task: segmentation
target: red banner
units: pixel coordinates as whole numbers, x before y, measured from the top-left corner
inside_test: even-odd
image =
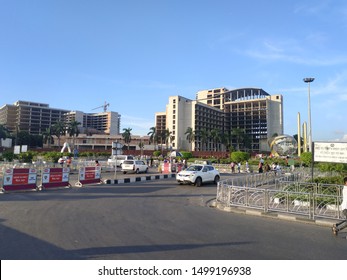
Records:
[[[28,168],[9,168],[11,169],[6,169],[3,174],[3,190],[7,191],[26,190],[35,190],[37,187],[36,183],[37,179],[37,171],[36,169]]]
[[[90,184],[101,183],[101,168],[100,166],[97,166],[93,167],[81,167],[79,171],[79,180],[76,184],[76,186],[81,186],[86,184]]]
[[[45,168],[42,172],[42,182],[41,187],[46,188],[64,187],[68,187],[70,186],[69,179],[69,175],[70,169],[68,168]]]

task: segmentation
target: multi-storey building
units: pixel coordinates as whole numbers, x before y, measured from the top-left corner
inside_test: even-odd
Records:
[[[0,124],[5,125],[10,132],[22,131],[26,131],[32,134],[42,134],[46,129],[50,127],[58,121],[63,119],[68,110],[50,108],[48,104],[34,102],[28,101],[18,101],[11,105],[5,105],[0,108]]]
[[[189,150],[187,149],[200,150],[212,150],[217,149],[217,145],[221,145],[213,139],[207,138],[203,135],[203,131],[223,131],[224,129],[223,125],[224,121],[224,112],[221,110],[197,101],[198,100],[191,100],[181,96],[171,96],[169,99],[169,103],[166,107],[166,127],[172,134],[170,145],[173,149],[182,149]],[[187,129],[190,127],[195,136],[195,140],[190,142]]]
[[[164,144],[165,141],[160,137],[159,136],[164,134],[164,133],[166,129],[166,112],[162,112],[160,113],[156,113],[155,116],[156,129],[156,133],[158,136],[158,143],[160,144]]]
[[[231,90],[224,88],[218,88],[216,89],[199,91],[196,95],[196,100],[192,100],[179,96],[173,96],[169,97],[169,103],[166,107],[166,122],[165,126],[174,136],[171,142],[172,148],[188,150],[205,151],[223,150],[225,147],[222,143],[221,135],[230,140],[232,145],[236,148],[248,148],[254,151],[268,150],[267,141],[274,134],[283,134],[283,100],[282,95],[270,95],[261,89],[253,88],[247,88]],[[247,146],[244,142],[240,144],[236,138],[231,136],[236,130],[241,131],[247,138]],[[194,141],[189,142],[187,131],[188,127],[195,133]],[[160,127],[164,126],[162,121]]]
[[[97,133],[113,135],[120,135],[120,125],[121,115],[116,112],[106,112],[90,114],[84,113],[80,111],[72,111],[65,114],[65,121],[67,122],[76,121],[80,123],[80,130],[84,133],[88,134],[89,133],[93,133],[93,134]]]
[[[28,101],[18,101],[11,105],[3,105],[0,109],[0,124],[5,125],[10,132],[22,131],[26,131],[32,134],[43,134],[47,128],[52,126],[59,121],[70,122],[74,120],[81,123],[80,129],[82,133],[94,133],[116,135],[120,134],[120,114],[113,112],[107,112],[92,114],[88,114],[78,111],[74,111],[50,108],[48,104]]]

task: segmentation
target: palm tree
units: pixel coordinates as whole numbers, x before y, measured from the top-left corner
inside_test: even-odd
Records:
[[[78,136],[80,132],[78,127],[82,124],[81,123],[75,120],[73,121],[72,121],[67,124],[68,126],[68,128],[67,129],[70,137],[73,137],[73,146],[75,146],[75,137],[79,137]]]
[[[52,129],[53,131],[52,127],[48,127],[43,133],[43,141],[44,143],[48,143],[48,147],[50,148],[52,143],[54,142],[54,139],[52,135]]]
[[[156,127],[151,127],[150,130],[147,135],[151,136],[150,137],[149,139],[150,145],[153,141],[155,146],[158,141],[158,139],[157,130],[156,132]],[[155,149],[157,149],[156,146]]]
[[[221,140],[221,135],[220,130],[216,129],[212,129],[210,133],[210,136],[213,143],[213,146],[216,152],[218,150],[217,147]]]
[[[132,139],[131,138],[131,134],[132,128],[125,128],[123,129],[124,133],[123,131],[122,136],[124,140],[124,141],[128,146],[128,150],[130,149],[129,145]]]
[[[232,141],[232,136],[229,130],[227,133],[222,134],[221,139],[222,143],[226,148],[227,151],[231,151],[233,150]]]
[[[237,150],[240,150],[240,144],[242,143],[244,148],[250,148],[251,144],[251,140],[249,136],[249,135],[246,134],[244,129],[236,128],[234,128],[231,133],[232,137],[236,140],[237,148]]]
[[[198,135],[199,135],[202,147],[201,147],[203,151],[206,151],[207,149],[206,145],[209,139],[210,135],[209,130],[208,132],[206,128],[205,128],[201,130],[200,130]]]
[[[190,144],[195,140],[195,133],[191,127],[187,127],[187,129],[185,133],[186,137],[186,141],[187,139]]]
[[[168,150],[168,146],[169,140],[171,143],[172,139],[172,132],[169,131],[169,129],[166,129],[165,132],[165,136],[166,150]]]
[[[66,134],[66,124],[62,121],[58,121],[53,125],[52,134],[55,135],[58,139],[58,144],[59,150],[61,146],[60,144],[60,140],[61,136]]]

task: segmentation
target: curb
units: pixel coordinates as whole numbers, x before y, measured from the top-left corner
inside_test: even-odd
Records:
[[[118,184],[131,183],[145,181],[156,180],[172,178],[175,178],[176,174],[166,174],[162,175],[157,175],[147,176],[135,177],[120,179],[108,179],[104,180],[104,183],[113,185]]]
[[[248,209],[236,207],[230,206],[232,207],[224,206],[219,204],[215,201],[211,201],[210,206],[222,211],[234,213],[239,214],[251,215],[255,216],[259,216],[268,218],[279,219],[287,221],[304,223],[318,225],[316,226],[332,227],[332,225],[336,223],[336,220],[332,220],[321,218],[317,218],[314,220],[306,218],[307,217],[293,215],[284,213],[268,212],[267,213],[260,210],[252,209]]]

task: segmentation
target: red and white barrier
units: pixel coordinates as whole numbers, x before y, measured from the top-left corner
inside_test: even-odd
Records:
[[[33,190],[37,190],[37,169],[29,168],[9,168],[11,169],[6,169],[3,174],[3,182],[2,187],[3,191],[14,191]]]
[[[42,182],[40,188],[48,189],[53,188],[65,187],[69,187],[71,186],[69,182],[70,169],[68,168],[44,168],[42,172]]]
[[[163,174],[167,174],[171,173],[171,164],[169,162],[166,162],[162,163],[162,172]]]
[[[101,166],[96,166],[94,167],[81,167],[79,170],[79,179],[77,183],[76,182],[75,186],[83,187],[81,186],[88,184],[102,183],[101,178]]]

